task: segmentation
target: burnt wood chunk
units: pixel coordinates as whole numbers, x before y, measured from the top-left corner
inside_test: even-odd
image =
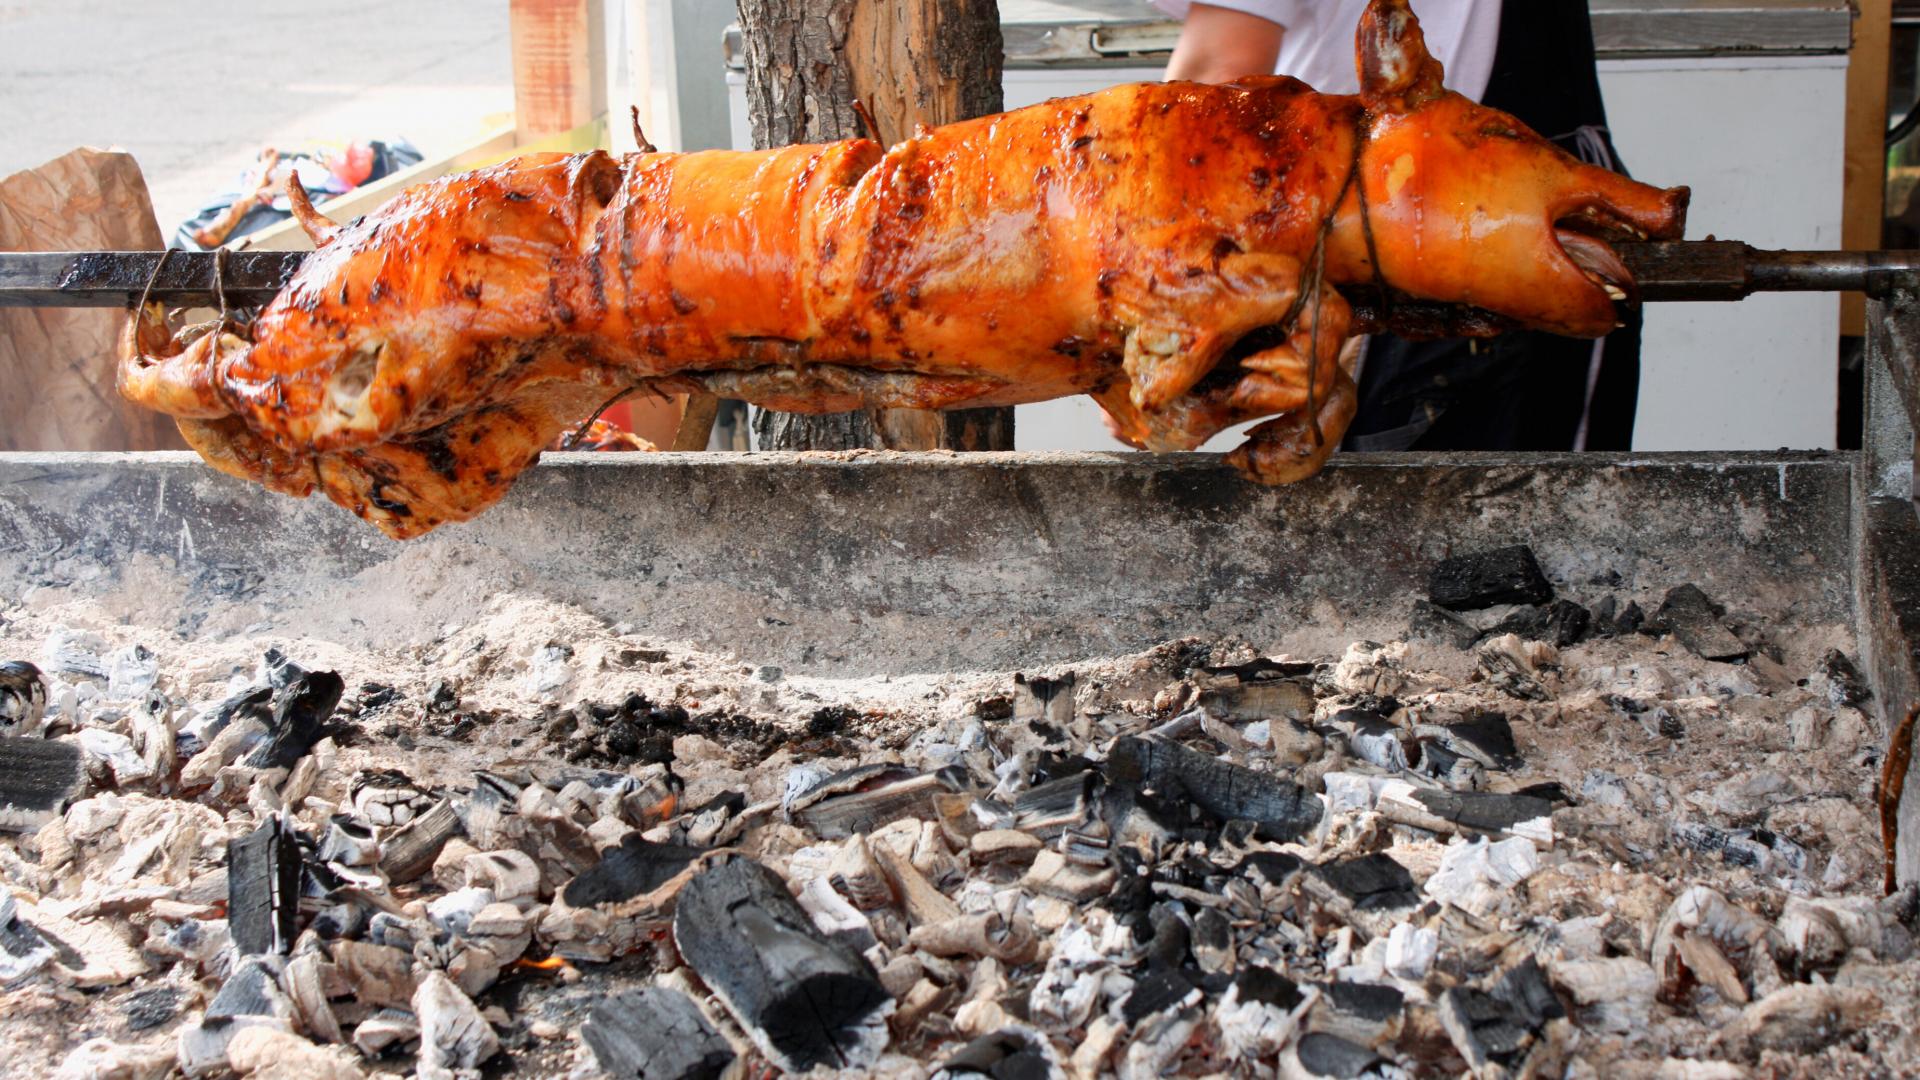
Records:
[[[1338,1036],[1322,1032],[1313,1032],[1302,1037],[1295,1051],[1296,1057],[1305,1075],[1347,1080],[1361,1076],[1377,1065],[1385,1063],[1383,1059],[1373,1051]]]
[[[1501,713],[1482,710],[1457,723],[1421,729],[1421,734],[1430,734],[1451,752],[1471,759],[1488,768],[1510,770],[1518,767],[1521,763],[1510,720]]]
[[[1749,653],[1748,647],[1721,623],[1725,610],[1694,584],[1684,584],[1670,590],[1654,617],[1653,624],[1670,632],[1687,649],[1706,660],[1729,661],[1745,658]]]
[[[1499,604],[1542,604],[1552,599],[1553,591],[1530,548],[1522,544],[1504,548],[1446,559],[1435,565],[1429,577],[1429,599],[1439,607],[1455,611],[1480,609]]]
[[[1387,931],[1397,917],[1417,907],[1421,901],[1412,877],[1404,866],[1383,853],[1371,854],[1314,866],[1307,870],[1301,881],[1302,890],[1331,916],[1346,921],[1369,936]]]
[[[1147,795],[1162,803],[1188,803],[1224,821],[1253,821],[1255,837],[1281,844],[1297,838],[1320,823],[1320,801],[1298,784],[1189,749],[1177,743],[1129,735],[1115,743],[1107,761],[1107,781],[1123,791]]]
[[[1121,1006],[1122,1017],[1129,1025],[1136,1025],[1149,1018],[1161,1013],[1180,1010],[1198,1004],[1203,996],[1200,990],[1177,969],[1164,969],[1150,973],[1136,981],[1133,989]]]
[[[1421,600],[1415,602],[1408,626],[1407,636],[1411,640],[1447,645],[1463,651],[1471,648],[1482,634],[1477,627],[1431,601]]]
[[[244,763],[252,768],[291,768],[320,738],[344,691],[344,684],[337,672],[299,672],[275,698],[267,739]],[[290,662],[282,667],[293,667]]]
[[[1049,840],[1087,819],[1093,786],[1098,775],[1090,770],[1043,783],[1020,794],[1013,806],[1015,828]]]
[[[1550,816],[1553,810],[1551,801],[1536,796],[1487,792],[1457,792],[1420,789],[1411,794],[1433,815],[1466,829],[1487,832],[1510,832],[1520,823]]]
[[[1023,1031],[1010,1029],[988,1033],[973,1040],[941,1064],[936,1074],[952,1078],[990,1077],[994,1080],[1049,1080],[1056,1072],[1049,1049],[1044,1042]]]
[[[572,907],[605,907],[623,909],[681,886],[708,853],[705,849],[681,845],[650,842],[636,832],[627,834],[619,847],[611,850],[596,864],[569,882],[561,891],[562,899]]]
[[[1013,717],[1015,722],[1036,726],[1043,737],[1058,738],[1064,734],[1075,715],[1075,676],[1071,671],[1060,676],[1050,677],[1016,675],[1013,697]]]
[[[936,796],[962,790],[965,786],[965,772],[955,766],[934,772],[911,776],[877,786],[821,798],[801,808],[797,799],[792,818],[828,841],[843,839],[858,833],[868,833],[903,817],[935,818],[934,800]],[[834,784],[837,778],[829,778],[822,787]]]
[[[0,895],[0,984],[9,984],[39,969],[55,958],[55,950],[33,926],[18,917],[16,910],[17,902],[11,894]]]
[[[1462,1056],[1477,1074],[1493,1066],[1508,1069],[1522,1065],[1538,1034],[1526,1015],[1490,994],[1476,989],[1455,987],[1447,991],[1441,999],[1438,1012],[1441,1024]]]
[[[83,789],[86,777],[83,754],[78,746],[72,743],[25,736],[0,736],[0,830],[15,832],[32,831],[61,814]]]
[[[1872,691],[1855,664],[1845,653],[1837,649],[1829,649],[1822,657],[1816,670],[1828,679],[1828,695],[1835,707],[1857,707],[1872,697]]]
[[[240,955],[286,954],[295,938],[302,863],[294,832],[277,813],[247,836],[228,842],[228,914],[231,937]]]
[[[1233,873],[1258,885],[1263,884],[1283,890],[1295,880],[1305,865],[1302,859],[1290,853],[1261,850],[1250,852],[1234,867]]]
[[[442,799],[426,812],[416,817],[386,839],[382,845],[378,866],[391,883],[399,884],[412,881],[426,872],[449,840],[461,831],[461,822],[452,800]]]
[[[800,1073],[816,1067],[857,1068],[873,1064],[887,1043],[886,1021],[894,1001],[864,957],[847,945],[825,937],[775,874],[751,859],[737,858],[699,873],[680,893],[673,923],[674,942],[688,965],[717,994],[759,1048],[784,1070]]]
[[[619,1080],[714,1080],[724,1074],[737,1055],[686,994],[666,988],[651,986],[609,998],[595,1005],[580,1032],[602,1070]]]

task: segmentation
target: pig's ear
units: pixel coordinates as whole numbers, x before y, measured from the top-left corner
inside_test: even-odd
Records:
[[[1398,112],[1409,111],[1443,93],[1443,66],[1427,52],[1422,29],[1406,0],[1372,0],[1360,21],[1356,43],[1359,80],[1364,99],[1371,109]]]

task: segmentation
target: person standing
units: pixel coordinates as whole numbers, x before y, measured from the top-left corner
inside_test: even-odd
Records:
[[[1360,405],[1342,446],[1348,450],[1629,450],[1638,391],[1640,318],[1634,309],[1612,335],[1595,342],[1536,332],[1518,332],[1487,340],[1449,339],[1415,342],[1384,334],[1369,338],[1357,374]],[[1444,66],[1448,88],[1512,115],[1582,160],[1625,173],[1611,145],[1595,64],[1586,0],[1427,0],[1418,10],[1430,49]],[[1218,82],[1274,73],[1295,76],[1323,93],[1355,93],[1358,87],[1353,41],[1368,0],[1153,0],[1156,7],[1184,20],[1182,33],[1167,69],[1167,79]]]

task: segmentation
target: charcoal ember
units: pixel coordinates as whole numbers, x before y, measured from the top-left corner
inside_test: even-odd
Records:
[[[46,670],[61,674],[70,674],[105,679],[109,673],[105,656],[110,646],[102,636],[94,632],[59,626],[51,632],[43,644],[42,659]]]
[[[1298,1013],[1308,1001],[1294,981],[1272,968],[1257,963],[1239,967],[1215,1012],[1215,1023],[1220,1035],[1223,1048],[1231,1058],[1242,1061],[1266,1057],[1275,1053],[1290,1039],[1298,1024]]]
[[[1463,720],[1452,724],[1426,724],[1415,727],[1416,734],[1439,745],[1453,754],[1470,759],[1486,768],[1505,771],[1518,768],[1521,763],[1510,720],[1499,712],[1477,710]]]
[[[291,659],[285,652],[277,647],[269,647],[263,654],[255,680],[263,682],[274,691],[286,690],[307,673],[307,669]]]
[[[355,1000],[378,1007],[410,1008],[418,984],[413,965],[414,960],[411,940],[404,946],[366,941],[340,940],[331,945],[331,957],[339,976],[350,989]],[[397,941],[398,937],[385,937],[387,941]]]
[[[853,1068],[870,1066],[885,1048],[888,1034],[886,1020],[895,1003],[863,956],[823,936],[777,876],[753,860],[737,858],[702,871],[681,891],[673,922],[674,942],[687,965],[714,991],[760,1050],[782,1069],[799,1073],[818,1066]]]
[[[935,956],[991,957],[1001,963],[1016,967],[1033,962],[1037,958],[1040,942],[1031,919],[1019,913],[1010,920],[994,909],[983,912],[959,914],[942,921],[925,923],[914,927],[909,938],[911,945]]]
[[[1650,627],[1648,618],[1637,602],[1630,602],[1620,612],[1614,623],[1615,634],[1651,634],[1657,636],[1659,631]]]
[[[1481,786],[1485,768],[1480,761],[1456,752],[1449,746],[1449,741],[1423,737],[1420,741],[1417,771],[1440,782],[1446,787],[1457,790],[1468,790]],[[1365,805],[1371,807],[1373,799],[1369,799]]]
[[[134,1031],[148,1030],[166,1024],[180,1013],[181,992],[178,988],[169,986],[156,986],[130,993],[119,1002],[119,1008],[129,1030]]]
[[[1234,928],[1226,915],[1213,908],[1202,908],[1194,914],[1190,946],[1195,962],[1202,972],[1213,975],[1231,974],[1236,964]]]
[[[1201,754],[1176,743],[1129,736],[1118,740],[1110,753],[1106,770],[1107,781],[1125,796],[1145,794],[1163,802],[1184,803],[1220,820],[1242,820],[1254,822],[1256,836],[1276,843],[1298,839],[1320,824],[1322,812],[1319,800],[1301,786],[1281,778]]]
[[[1650,962],[1659,981],[1658,999],[1676,1005],[1688,1002],[1697,987],[1706,987],[1727,1003],[1746,1004],[1752,991],[1765,993],[1779,986],[1782,980],[1773,954],[1776,948],[1785,949],[1776,929],[1764,919],[1732,903],[1707,885],[1693,885],[1677,896],[1660,918],[1651,941]]]
[[[29,736],[0,736],[0,831],[27,832],[38,829],[64,812],[69,804],[80,796],[87,783],[85,757],[80,747],[72,743]]]
[[[1405,867],[1385,854],[1376,853],[1310,866],[1300,880],[1301,890],[1337,921],[1350,923],[1369,936],[1387,933],[1392,924],[1419,906],[1422,901],[1411,875]]]
[[[989,1033],[974,1039],[938,1065],[933,1074],[933,1080],[969,1080],[976,1077],[986,1077],[992,1080],[1049,1080],[1059,1074],[1059,1065],[1051,1045],[1044,1036],[1030,1029],[1013,1027]]]
[[[1233,869],[1233,873],[1260,886],[1282,891],[1288,889],[1297,879],[1307,864],[1298,856],[1288,852],[1268,851],[1249,851]]]
[[[1837,649],[1829,649],[1821,658],[1815,672],[1824,679],[1828,699],[1836,707],[1858,707],[1872,698],[1872,691],[1855,664],[1845,653]]]
[[[1069,862],[1061,852],[1050,849],[1039,852],[1021,882],[1022,887],[1030,891],[1075,903],[1084,903],[1109,894],[1120,876],[1112,867],[1094,868]]]
[[[39,728],[45,715],[47,700],[47,684],[39,668],[30,662],[17,660],[0,663],[0,731],[9,734],[34,734]]]
[[[1330,724],[1347,732],[1349,748],[1354,756],[1389,772],[1406,772],[1419,754],[1417,747],[1410,748],[1413,734],[1379,714],[1358,709],[1343,709],[1332,716]]]
[[[735,1052],[686,994],[662,987],[650,986],[608,998],[595,1004],[580,1033],[602,1071],[621,1080],[718,1080],[736,1060]]]
[[[408,822],[383,840],[377,865],[389,881],[396,884],[411,882],[427,872],[447,842],[460,832],[462,827],[459,815],[451,799],[440,799],[432,808]]]
[[[723,853],[677,845],[650,842],[637,833],[629,833],[619,847],[609,851],[593,866],[573,879],[561,890],[560,897],[570,908],[599,908],[618,918],[663,916],[685,885]]]
[[[1749,655],[1750,648],[1722,622],[1726,610],[1710,598],[1696,585],[1688,583],[1669,589],[1651,624],[1672,634],[1685,648],[1704,659],[1716,661],[1730,661],[1742,659]]]
[[[1730,865],[1742,867],[1761,873],[1801,876],[1809,869],[1809,855],[1805,848],[1788,838],[1770,830],[1757,828],[1724,829],[1694,821],[1675,821],[1670,830],[1675,840],[1704,855],[1716,856]]]
[[[292,1031],[293,1006],[277,987],[278,961],[251,957],[239,963],[209,1003],[202,1018],[180,1029],[177,1039],[177,1056],[180,1069],[190,1077],[215,1075],[229,1070],[229,1046],[239,1032],[249,1027],[260,1026],[286,1032]]]
[[[1477,791],[1450,791],[1412,787],[1397,781],[1384,786],[1375,806],[1392,821],[1445,833],[1474,832],[1524,836],[1538,843],[1551,843],[1553,803],[1538,796]]]
[[[297,932],[303,861],[296,834],[284,818],[275,813],[248,835],[227,844],[228,921],[235,946],[242,956],[266,954],[286,955]]]
[[[17,899],[9,893],[0,893],[0,985],[9,985],[39,970],[55,959],[57,951],[34,927],[19,917]]]
[[[1483,1075],[1490,1069],[1501,1069],[1503,1075],[1514,1073],[1522,1066],[1538,1040],[1538,1031],[1529,1025],[1527,1016],[1507,1003],[1484,991],[1468,987],[1453,987],[1441,996],[1438,1009],[1440,1022],[1456,1049],[1476,1075]]]
[[[337,970],[322,950],[315,949],[301,952],[288,961],[281,974],[281,985],[291,1004],[298,1027],[321,1042],[340,1043],[345,1041],[338,1017],[329,1000],[330,975],[337,976]]]
[[[1409,640],[1450,646],[1461,651],[1469,650],[1481,636],[1481,632],[1476,626],[1450,611],[1430,601],[1420,600],[1415,602],[1406,633]]]
[[[419,1021],[421,1045],[417,1071],[422,1080],[451,1076],[458,1072],[475,1069],[499,1050],[499,1041],[491,1026],[467,996],[443,973],[431,970],[421,980],[411,999],[411,1010]]]
[[[1120,1004],[1121,1016],[1128,1024],[1137,1025],[1149,1018],[1160,1014],[1189,1008],[1200,1003],[1205,995],[1181,972],[1174,969],[1161,969],[1136,980],[1132,990]]]
[[[789,804],[789,817],[824,839],[844,839],[859,833],[869,833],[907,816],[928,820],[938,818],[937,797],[967,790],[965,769],[955,766],[928,773],[901,773],[898,767],[880,766],[874,774],[863,768],[836,775]]]
[[[1477,670],[1491,685],[1512,696],[1524,700],[1545,701],[1553,697],[1543,673],[1558,666],[1558,656],[1553,647],[1543,642],[1523,640],[1519,635],[1505,634],[1486,639],[1477,651]]]
[[[265,737],[272,715],[274,692],[270,686],[261,685],[248,688],[226,698],[185,725],[177,736],[177,750],[182,757],[189,758],[188,771],[204,771],[204,779],[189,782],[187,770],[182,773],[182,784],[190,789],[211,783],[215,770],[237,759],[240,753],[251,749]]]
[[[1620,631],[1616,621],[1619,613],[1617,598],[1611,594],[1607,594],[1594,604],[1590,610],[1591,633],[1593,637],[1608,638],[1616,636]]]
[[[431,806],[428,796],[417,788],[408,776],[396,769],[371,769],[356,773],[350,782],[350,797],[354,811],[360,818],[379,826],[405,825]]]
[[[1076,677],[1072,671],[1051,677],[1015,675],[1012,697],[1013,716],[1014,722],[1062,733],[1070,729],[1075,715],[1075,695]],[[1048,739],[1058,738],[1057,734]]]
[[[266,741],[252,752],[244,762],[249,767],[259,769],[290,768],[320,739],[344,691],[344,684],[337,672],[303,672],[279,691],[274,700]]]
[[[1302,1037],[1288,1053],[1282,1072],[1282,1076],[1334,1080],[1351,1080],[1378,1074],[1379,1068],[1389,1063],[1371,1049],[1326,1032],[1312,1032]]]
[[[1271,677],[1247,679],[1229,675],[1215,675],[1211,683],[1200,691],[1197,704],[1210,714],[1235,723],[1288,720],[1304,721],[1312,719],[1316,700],[1309,680],[1299,677]]]
[[[1135,935],[1141,942],[1149,969],[1156,971],[1178,970],[1188,962],[1190,954],[1191,932],[1178,906],[1168,901],[1150,904],[1145,924],[1135,927]]]
[[[1592,636],[1593,618],[1588,609],[1574,602],[1563,599],[1557,599],[1549,605],[1547,634],[1543,639],[1559,648],[1564,649],[1580,643]]]
[[[1743,1011],[1737,1020],[1722,1031],[1718,1041],[1725,1051],[1750,1062],[1767,1052],[1798,1056],[1813,1055],[1878,1021],[1885,1014],[1882,999],[1868,988],[1820,984],[1797,984],[1777,989]]]
[[[1565,1017],[1566,1011],[1554,992],[1545,973],[1534,956],[1529,956],[1505,971],[1490,989],[1491,995],[1509,1007],[1514,1015],[1532,1031],[1539,1032],[1548,1021]]]
[[[1571,998],[1575,1020],[1583,1026],[1620,1034],[1644,1030],[1654,1005],[1657,981],[1652,968],[1644,961],[1630,955],[1610,958],[1557,962],[1551,968],[1552,981]]]
[[[1020,794],[1013,804],[1013,828],[1043,839],[1054,839],[1070,828],[1083,824],[1088,819],[1098,773],[1090,770],[1067,775],[1035,786]]]
[[[350,1036],[351,1043],[362,1056],[370,1060],[379,1058],[391,1050],[414,1043],[421,1037],[420,1021],[409,1011],[401,1008],[386,1008],[378,1011],[356,1026]]]
[[[1363,1046],[1379,1046],[1398,1038],[1405,1022],[1405,995],[1394,986],[1339,980],[1321,984],[1321,996],[1307,1016],[1307,1025],[1314,1030],[1329,1033]]]
[[[1524,639],[1545,642],[1559,648],[1566,648],[1584,641],[1592,634],[1592,613],[1578,604],[1563,598],[1554,600],[1551,604],[1518,609],[1486,630],[1482,636],[1491,637],[1511,633]]]
[[[1542,604],[1552,599],[1554,593],[1529,546],[1518,545],[1441,560],[1430,572],[1428,593],[1430,601],[1441,608],[1455,611],[1481,609],[1498,604]]]

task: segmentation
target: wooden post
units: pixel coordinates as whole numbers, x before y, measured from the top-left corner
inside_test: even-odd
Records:
[[[1856,0],[1857,17],[1847,77],[1843,193],[1842,246],[1849,250],[1873,250],[1882,247],[1887,152],[1883,142],[1887,124],[1887,102],[1892,0]],[[1842,334],[1864,334],[1864,295],[1857,293],[1842,294]]]
[[[997,0],[737,0],[747,60],[747,94],[756,148],[867,136],[852,103],[858,98],[873,111],[883,142],[909,137],[917,124],[933,126],[1000,111],[1003,55]],[[760,446],[769,449],[847,449],[858,448],[998,450],[1013,449],[1012,408],[930,413],[891,409],[817,416],[758,411],[754,427]]]

